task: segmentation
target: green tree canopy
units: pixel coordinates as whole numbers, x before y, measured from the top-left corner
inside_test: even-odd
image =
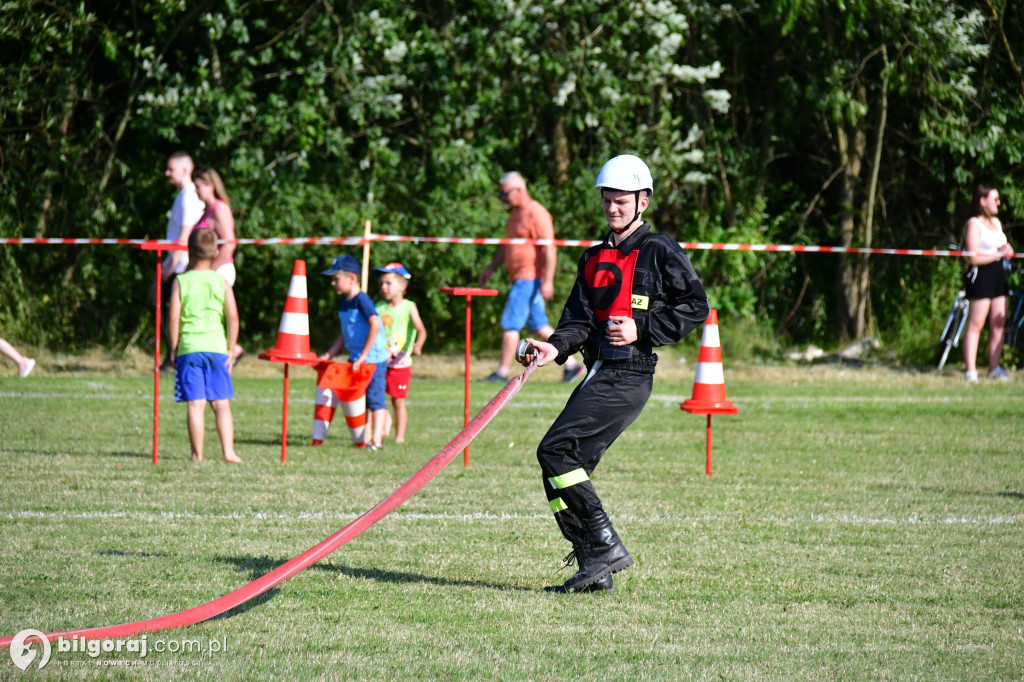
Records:
[[[495,181],[505,170],[520,170],[555,217],[558,237],[594,238],[603,232],[592,180],[603,161],[616,153],[636,152],[651,164],[656,184],[651,219],[657,228],[681,240],[810,243],[925,247],[946,245],[963,218],[960,207],[974,177],[988,177],[1002,186],[1008,208],[1020,198],[1024,89],[1013,47],[1024,43],[1021,11],[1011,3],[923,0],[830,3],[814,0],[721,3],[653,1],[614,5],[588,0],[576,2],[234,2],[126,1],[53,4],[27,0],[0,0],[0,182],[0,235],[14,236],[161,237],[172,194],[161,174],[167,153],[182,149],[221,172],[229,187],[240,237],[356,235],[368,219],[376,232],[422,236],[501,236],[505,215],[495,195]],[[718,308],[791,340],[826,340],[876,329],[897,331],[909,296],[930,298],[957,266],[952,262],[694,252],[693,257]],[[122,343],[151,323],[140,313],[153,262],[147,254],[111,247],[4,247],[0,259],[0,287],[25,294],[0,307],[0,325],[34,344]],[[491,254],[477,247],[378,243],[373,260],[402,259],[414,274],[412,291],[438,341],[459,336],[460,323],[437,287],[471,282]],[[245,335],[272,336],[293,259],[324,262],[335,253],[320,247],[243,248],[240,252],[238,296]],[[311,292],[315,316],[330,320],[331,296],[315,277]],[[558,288],[566,292],[576,251],[562,250]],[[500,301],[480,302],[483,319],[495,319]]]

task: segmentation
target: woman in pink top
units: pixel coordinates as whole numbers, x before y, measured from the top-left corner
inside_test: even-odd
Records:
[[[966,381],[977,381],[976,358],[981,332],[988,320],[990,334],[988,348],[988,378],[1007,381],[1008,375],[999,365],[1001,360],[1007,308],[1008,285],[1001,259],[1013,256],[1014,251],[1008,242],[997,217],[1000,202],[998,189],[990,185],[980,183],[975,191],[972,214],[965,227],[965,248],[976,255],[970,256],[971,268],[966,278],[966,295],[970,302],[968,322],[964,339],[965,377]]]
[[[224,277],[228,285],[233,288],[236,278],[236,271],[232,257],[237,245],[233,242],[236,238],[234,220],[225,186],[221,177],[216,171],[208,168],[200,168],[192,175],[198,197],[206,206],[204,213],[193,229],[213,229],[219,240],[226,240],[221,244],[211,264],[211,268]],[[237,362],[244,352],[243,348],[236,344],[233,350],[233,361]]]
[[[212,265],[213,269],[222,275],[230,286],[234,285],[236,275],[232,257],[237,245],[231,242],[235,240],[235,227],[229,199],[222,179],[216,171],[206,168],[200,168],[194,174],[193,179],[197,194],[206,206],[205,212],[194,227],[199,229],[208,228],[213,229],[220,240],[227,240],[228,243],[221,244]]]

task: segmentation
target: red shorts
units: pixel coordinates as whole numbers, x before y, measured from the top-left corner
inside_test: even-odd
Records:
[[[394,398],[399,398],[403,399],[407,397],[408,393],[411,376],[411,367],[404,367],[402,368],[388,368],[386,376],[386,394]]]

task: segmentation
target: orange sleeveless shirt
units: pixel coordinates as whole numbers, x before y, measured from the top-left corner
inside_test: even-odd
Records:
[[[529,202],[523,206],[513,208],[510,213],[507,225],[507,238],[550,239],[554,238],[552,217],[548,210],[539,202],[531,198]],[[523,279],[532,280],[540,278],[537,268],[538,252],[545,247],[531,244],[506,244],[505,249],[505,263],[512,281]]]

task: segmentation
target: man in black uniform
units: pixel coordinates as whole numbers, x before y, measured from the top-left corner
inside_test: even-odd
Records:
[[[575,352],[582,351],[588,372],[538,446],[538,456],[548,500],[562,534],[574,546],[565,563],[577,563],[579,571],[563,584],[544,588],[552,592],[607,591],[613,588],[611,576],[635,563],[614,529],[589,478],[608,447],[639,416],[651,393],[657,357],[652,348],[675,343],[707,319],[710,310],[702,284],[679,245],[667,236],[653,233],[641,217],[649,205],[654,186],[648,166],[636,156],[624,155],[611,159],[602,168],[595,186],[600,189],[609,232],[601,244],[587,249],[579,260],[577,278],[557,327],[546,342],[527,339],[532,347],[521,360],[525,366],[536,356],[539,367],[554,361],[561,364]]]

